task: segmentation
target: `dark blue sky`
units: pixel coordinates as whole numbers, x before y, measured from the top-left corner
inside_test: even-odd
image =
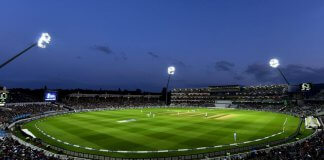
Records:
[[[280,0],[276,1],[250,0],[246,1],[238,0],[202,0],[191,1],[186,0],[72,0],[1,0],[0,5],[0,61],[3,62],[36,40],[42,32],[49,32],[52,36],[52,43],[47,49],[34,48],[1,70],[0,84],[9,87],[28,87],[37,88],[46,85],[50,88],[73,88],[114,89],[118,88],[127,89],[141,88],[145,90],[158,91],[165,85],[167,78],[166,68],[170,65],[177,66],[176,74],[172,78],[171,87],[200,87],[209,85],[228,84],[239,84],[248,85],[276,83],[284,83],[278,72],[268,67],[268,60],[273,57],[280,59],[282,69],[291,83],[310,82],[318,83],[324,81],[324,1],[318,1]]]

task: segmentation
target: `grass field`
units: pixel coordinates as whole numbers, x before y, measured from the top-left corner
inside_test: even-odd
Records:
[[[181,155],[188,154],[188,151],[165,153],[119,153],[105,152],[105,150],[118,151],[148,151],[167,150],[190,149],[213,146],[225,145],[224,146],[203,150],[190,151],[190,153],[199,153],[208,151],[219,150],[230,148],[229,144],[235,143],[243,143],[238,146],[240,146],[271,141],[284,138],[294,133],[298,125],[300,119],[283,114],[267,112],[226,109],[212,109],[192,108],[188,109],[174,108],[149,108],[147,109],[134,109],[107,111],[86,112],[56,116],[30,122],[22,126],[30,131],[37,137],[42,139],[50,144],[75,151],[122,157],[146,157],[172,155]],[[264,138],[282,131],[287,117],[284,133],[255,142],[243,144],[245,142]],[[237,132],[237,142],[234,141],[233,132]],[[52,136],[50,137],[46,136],[42,133]],[[82,148],[83,147],[88,147],[88,149]]]

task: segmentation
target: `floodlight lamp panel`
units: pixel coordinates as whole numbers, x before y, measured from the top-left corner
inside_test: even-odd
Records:
[[[271,59],[269,62],[269,64],[272,68],[276,68],[280,65],[279,60],[274,58],[275,59]]]
[[[174,75],[175,71],[175,67],[174,66],[170,66],[169,68],[168,66],[168,74],[170,75]]]
[[[39,48],[46,48],[47,44],[49,44],[51,40],[51,38],[49,34],[47,33],[42,33],[41,37],[39,39],[37,44]]]

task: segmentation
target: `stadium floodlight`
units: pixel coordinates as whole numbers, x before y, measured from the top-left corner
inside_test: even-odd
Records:
[[[170,66],[169,68],[168,66],[168,73],[169,75],[173,75],[175,72],[175,67],[174,66]]]
[[[49,44],[51,40],[51,38],[49,34],[47,33],[42,33],[41,37],[38,39],[37,43],[33,43],[28,47],[22,51],[20,52],[16,55],[2,64],[0,65],[0,69],[2,68],[20,56],[32,48],[36,46],[38,46],[40,48],[46,48],[47,44]]]
[[[269,64],[272,68],[276,68],[279,67],[280,63],[279,64],[279,60],[274,58],[275,59],[271,59],[269,62]]]
[[[168,88],[171,76],[172,75],[176,74],[175,73],[175,69],[176,70],[174,66],[169,66],[167,71],[169,76],[168,75],[168,79],[166,87],[166,96],[165,103],[167,106],[168,98]]]
[[[278,70],[284,79],[287,84],[289,85],[289,82],[288,81],[281,70],[280,71],[279,65],[280,67],[280,63],[278,59],[274,58],[272,59],[270,59],[269,63],[270,67],[278,69]]]
[[[41,37],[39,39],[37,44],[39,48],[46,48],[46,45],[50,43],[51,39],[50,35],[47,33],[42,33]]]

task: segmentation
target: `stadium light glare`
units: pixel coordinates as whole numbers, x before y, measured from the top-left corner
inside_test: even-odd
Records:
[[[285,76],[279,67],[280,65],[279,60],[275,58],[271,59],[270,59],[269,63],[270,67],[275,68],[279,71],[281,75],[287,84],[288,86],[290,84]]]
[[[41,37],[37,40],[39,41],[33,43],[29,46],[17,54],[13,57],[6,61],[0,65],[0,69],[2,68],[20,56],[29,50],[35,47],[36,46],[38,46],[40,48],[46,48],[47,44],[49,44],[51,40],[51,38],[49,34],[47,33],[42,33]]]
[[[273,68],[275,68],[279,67],[280,64],[278,59],[274,58],[269,61],[269,65]]]
[[[47,33],[42,33],[42,34],[38,41],[37,46],[40,48],[46,48],[47,44],[49,44],[51,40],[51,38],[49,34]]]
[[[169,66],[168,69],[168,74],[170,75],[174,75],[175,73],[175,67],[173,66]]]

